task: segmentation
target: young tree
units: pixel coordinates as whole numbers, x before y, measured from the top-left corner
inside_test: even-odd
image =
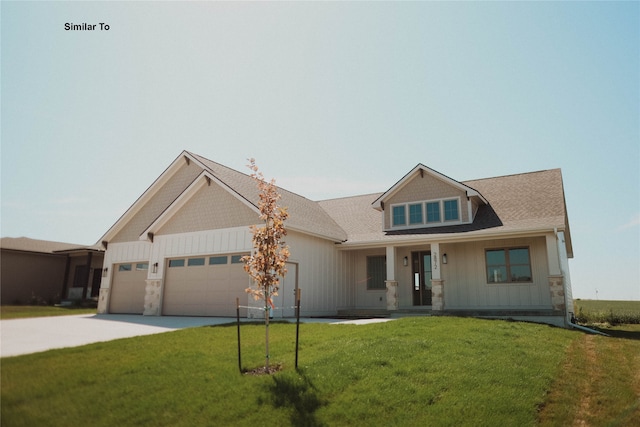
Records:
[[[289,250],[283,239],[287,233],[283,223],[288,217],[287,207],[277,206],[281,196],[278,192],[273,179],[268,183],[252,158],[248,166],[252,171],[251,176],[256,182],[259,192],[259,203],[260,219],[264,222],[264,226],[251,225],[253,247],[254,249],[251,255],[243,257],[245,270],[255,283],[256,288],[247,288],[246,292],[252,295],[255,300],[263,300],[264,304],[266,335],[266,348],[265,369],[269,372],[269,326],[270,310],[274,308],[272,297],[277,296],[280,278],[286,276],[286,262],[289,256]]]

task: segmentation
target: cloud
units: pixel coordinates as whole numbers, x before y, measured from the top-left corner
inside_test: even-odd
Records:
[[[617,231],[622,231],[630,229],[635,227],[640,226],[640,213],[639,213],[631,220],[625,224],[619,227],[618,227]]]

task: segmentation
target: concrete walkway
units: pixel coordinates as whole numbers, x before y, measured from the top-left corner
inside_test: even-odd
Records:
[[[54,349],[79,346],[87,344],[137,336],[148,335],[172,331],[184,328],[226,324],[235,322],[236,318],[205,317],[152,316],[108,314],[104,315],[85,314],[79,315],[4,320],[0,321],[0,357],[6,357],[34,353]],[[353,324],[361,324],[391,320],[393,319],[363,319],[344,321],[333,319],[314,319],[304,318],[301,322]],[[254,319],[241,319],[246,322]]]

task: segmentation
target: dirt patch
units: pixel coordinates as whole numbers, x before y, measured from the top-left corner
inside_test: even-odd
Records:
[[[272,365],[268,367],[261,367],[250,370],[245,371],[244,374],[247,375],[259,376],[260,375],[269,375],[273,374],[282,370],[283,368],[281,364],[276,364],[278,365]]]

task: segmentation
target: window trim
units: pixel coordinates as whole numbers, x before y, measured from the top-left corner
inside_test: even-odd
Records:
[[[533,275],[534,270],[533,269],[530,246],[508,246],[504,247],[495,247],[485,248],[484,252],[485,274],[486,272],[485,279],[487,285],[499,286],[510,285],[530,285],[535,283]],[[512,264],[517,266],[528,265],[530,274],[530,280],[522,281],[516,281],[510,280],[512,263],[510,262],[509,253],[510,250],[516,250],[519,249],[526,249],[528,257],[528,264]],[[489,280],[490,275],[489,266],[487,259],[487,253],[490,251],[500,251],[501,249],[505,254],[505,264],[504,264],[507,274],[508,280],[498,282]]]

